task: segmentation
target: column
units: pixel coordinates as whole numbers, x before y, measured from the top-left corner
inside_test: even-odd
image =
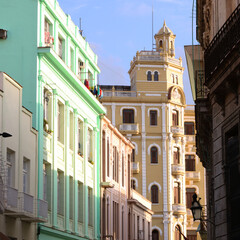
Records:
[[[84,150],[83,148],[84,154],[83,152],[84,158],[84,177],[83,194],[83,200],[84,198],[83,205],[84,212],[83,215],[83,227],[84,237],[88,238],[88,193],[87,176],[87,169],[88,163],[87,154],[88,148],[87,144],[84,144]],[[87,143],[88,129],[88,119],[86,118],[85,117],[83,126],[84,130],[84,134],[83,139],[84,139],[84,143]]]
[[[56,89],[54,89],[53,92],[53,134],[52,138],[53,144],[53,152],[52,157],[53,155],[52,163],[51,168],[52,166],[52,188],[53,186],[52,195],[52,226],[56,228],[58,228],[57,217],[57,205],[58,201],[57,196],[58,192],[57,194],[57,144],[58,120],[57,112],[58,98],[58,93]]]
[[[114,127],[116,123],[115,122],[115,111],[116,107],[115,103],[112,103],[111,108],[112,106],[112,123]]]

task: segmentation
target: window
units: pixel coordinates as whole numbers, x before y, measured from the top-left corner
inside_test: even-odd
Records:
[[[110,149],[109,137],[107,140],[107,175],[109,178],[110,174],[110,170],[109,172],[110,168],[110,151],[109,153]]]
[[[192,198],[192,197],[195,192],[195,188],[187,188],[186,191],[186,204],[187,208],[191,208],[193,199]]]
[[[147,232],[148,236],[147,234],[147,239],[150,240],[150,222],[148,222],[148,234]]]
[[[58,170],[57,173],[57,210],[58,214],[59,214],[63,215],[64,213],[64,173],[62,171]]]
[[[159,203],[158,196],[158,186],[154,185],[151,187],[151,202],[154,203]]]
[[[104,131],[102,131],[102,164],[103,172],[102,177],[103,181],[106,181],[106,132]]]
[[[119,154],[116,146],[114,146],[113,149],[113,181],[114,179],[117,183],[119,180],[119,170],[118,172],[119,166]]]
[[[74,199],[73,195],[74,197],[74,190],[73,192],[74,185],[73,185],[74,183],[73,178],[71,175],[69,178],[69,218],[72,219],[73,219],[74,211]]]
[[[132,156],[131,161],[134,162],[135,162],[135,149],[132,149]]]
[[[78,75],[81,81],[82,80],[84,79],[84,73],[85,63],[79,59],[78,60]]]
[[[150,110],[150,125],[152,126],[156,126],[157,124],[157,111],[155,110]]]
[[[158,163],[158,151],[157,147],[151,147],[151,163],[155,163],[153,164]]]
[[[70,61],[69,65],[71,70],[74,71],[74,64],[75,66],[74,61],[74,51],[71,47],[70,49]]]
[[[193,155],[185,155],[185,170],[188,171],[195,171],[195,156]]]
[[[24,157],[23,160],[23,192],[25,193],[29,193],[30,189],[30,160]]]
[[[180,157],[179,148],[175,147],[174,146],[173,157],[173,163],[175,164],[179,164],[180,162]]]
[[[184,127],[185,135],[194,135],[194,122],[184,122]]]
[[[51,165],[49,164],[45,164],[44,162],[43,167],[43,199],[48,202],[48,209],[51,210]]]
[[[148,71],[147,74],[147,81],[152,81],[152,75],[151,71]]]
[[[88,187],[88,225],[93,226],[93,193],[92,188]]]
[[[136,181],[133,179],[131,179],[131,188],[135,190],[136,190]]]
[[[152,240],[159,240],[159,234],[158,229],[157,231],[156,229],[152,231]]]
[[[74,130],[74,121],[73,112],[70,111],[69,118],[69,147],[73,152],[74,138],[75,133]]]
[[[79,180],[78,182],[78,220],[79,222],[83,222],[83,201],[84,203],[83,198],[83,182],[82,184]]]
[[[170,41],[170,48],[172,51],[173,47],[173,41]]]
[[[62,38],[60,37],[58,37],[58,54],[61,59],[63,59],[63,42],[64,42]]]
[[[141,217],[137,216],[137,240],[140,240],[140,218]]]
[[[177,110],[173,110],[172,113],[172,126],[178,126],[179,122],[178,121],[178,111]]]
[[[124,229],[125,231],[124,226],[124,219],[125,221],[124,216],[124,206],[122,206],[122,239],[124,239]]]
[[[79,118],[78,121],[78,127],[77,125],[78,130],[77,134],[78,148],[78,154],[83,157],[83,146],[84,148],[83,143],[83,123]]]
[[[124,186],[124,179],[125,175],[124,172],[125,171],[124,164],[124,155],[122,152],[122,186]]]
[[[187,236],[188,240],[197,240],[197,235],[196,231],[192,230],[188,230],[187,232]]]
[[[159,76],[157,71],[155,71],[154,74],[154,81],[159,81]]]
[[[171,74],[172,83],[175,83],[175,78],[174,74]]]
[[[114,239],[119,239],[119,204],[117,202],[113,201],[113,235]]]
[[[52,132],[51,131],[51,113],[52,115],[51,106],[51,95],[49,91],[45,88],[44,91],[43,108],[44,121],[43,122],[44,131],[48,133]]]
[[[63,145],[64,141],[64,106],[59,100],[58,103],[57,109],[58,121],[58,130],[57,135],[58,141],[60,141]]]
[[[162,48],[163,48],[163,41],[161,39],[159,42],[159,47]]]
[[[123,112],[123,123],[134,123],[134,110],[132,109],[124,109]]]
[[[146,220],[142,219],[142,230],[143,234],[142,235],[142,239],[145,239],[145,221]]]
[[[7,149],[7,182],[8,186],[14,187],[15,185],[15,152],[12,150],[8,148]]]
[[[93,131],[90,129],[88,129],[87,142],[87,157],[88,161],[92,162],[93,161],[93,157],[92,153],[93,149]]]
[[[180,204],[180,183],[176,183],[175,181],[174,186],[174,204]]]
[[[44,41],[46,45],[49,45],[54,43],[54,38],[52,36],[53,28],[52,30],[52,25],[48,19],[46,18],[45,17],[44,26],[44,30],[45,36],[43,37],[45,37]]]

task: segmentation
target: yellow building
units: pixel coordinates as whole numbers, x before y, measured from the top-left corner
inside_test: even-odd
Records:
[[[175,59],[175,36],[165,23],[155,36],[156,46],[156,50],[152,51],[143,51],[137,52],[130,65],[129,73],[131,81],[131,86],[102,86],[104,93],[103,104],[107,111],[107,115],[115,126],[126,136],[131,140],[135,147],[132,162],[133,175],[132,180],[132,187],[142,194],[143,196],[152,201],[152,209],[154,212],[152,224],[152,234],[151,232],[152,239],[180,239],[181,233],[187,236],[187,230],[192,231],[196,231],[197,225],[193,224],[186,208],[186,182],[188,188],[204,189],[198,186],[199,179],[191,179],[191,176],[198,175],[201,180],[204,178],[203,170],[199,171],[199,175],[191,172],[187,173],[190,178],[186,178],[185,167],[185,152],[186,142],[184,132],[184,109],[186,106],[185,97],[183,89],[183,75],[182,58]],[[194,121],[194,112],[191,116],[193,116],[190,121]],[[191,146],[191,151],[195,151],[195,147]],[[196,239],[193,235],[191,240]]]

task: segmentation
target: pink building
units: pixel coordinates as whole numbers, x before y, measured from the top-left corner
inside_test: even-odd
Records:
[[[150,239],[152,215],[151,207],[151,203],[140,194],[131,189],[131,161],[132,149],[134,148],[133,144],[120,133],[105,116],[101,123],[101,132],[102,140],[101,144],[102,148],[101,157],[102,155],[101,164],[101,239],[108,240],[117,240]]]

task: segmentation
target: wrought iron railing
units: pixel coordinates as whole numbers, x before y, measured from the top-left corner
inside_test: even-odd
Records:
[[[205,76],[206,82],[208,82],[214,72],[220,65],[223,61],[229,54],[240,42],[240,3],[238,6],[227,20],[225,23],[217,33],[207,48],[205,52]]]

